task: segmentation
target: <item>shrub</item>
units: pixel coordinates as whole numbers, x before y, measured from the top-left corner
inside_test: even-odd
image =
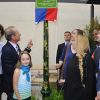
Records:
[[[92,33],[94,29],[100,29],[100,24],[98,18],[99,17],[95,17],[95,19],[91,21],[89,25],[86,25],[85,29],[84,30],[89,39],[90,43],[90,45],[92,48],[95,44],[95,40],[94,42]]]
[[[35,100],[37,99],[33,96],[32,95],[31,100]]]
[[[50,96],[45,98],[44,100],[64,100],[63,93],[63,91],[58,92],[56,89],[52,89],[52,92]]]

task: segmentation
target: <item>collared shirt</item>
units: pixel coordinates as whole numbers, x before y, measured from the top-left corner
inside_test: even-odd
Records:
[[[1,41],[0,43],[0,74],[3,74],[2,69],[1,60],[2,48],[4,45]]]
[[[65,41],[65,46],[69,44],[70,42],[69,41]]]
[[[100,48],[100,45],[95,46],[98,48],[99,46]]]
[[[65,47],[67,44],[67,42],[65,42]]]

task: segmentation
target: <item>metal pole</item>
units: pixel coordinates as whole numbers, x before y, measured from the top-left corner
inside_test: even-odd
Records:
[[[48,20],[44,21],[44,39],[43,46],[44,44],[43,56],[44,54],[43,60],[44,58],[43,67],[43,86],[41,92],[43,96],[43,98],[44,98],[50,95],[51,89],[50,91],[49,80],[49,47],[48,36],[49,38],[48,32],[49,34],[48,29],[48,21],[46,21]]]
[[[91,7],[91,14],[90,19],[92,23],[94,20],[94,6],[92,2]]]

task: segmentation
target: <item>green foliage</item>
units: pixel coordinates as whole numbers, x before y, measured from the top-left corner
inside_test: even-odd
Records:
[[[51,93],[50,96],[48,96],[42,99],[43,100],[64,100],[63,93],[63,91],[59,91],[59,93],[56,88],[56,85],[52,83],[53,84],[50,84],[51,89]],[[38,100],[40,99],[36,99],[33,95],[31,99],[32,100]]]
[[[37,99],[33,96],[31,96],[31,100],[35,100]]]
[[[100,24],[97,16],[95,19],[91,21],[89,25],[86,25],[85,29],[84,30],[87,36],[89,37],[90,45],[92,48],[95,44],[95,43],[93,39],[93,34],[92,33],[94,29],[100,29]]]
[[[63,93],[64,92],[59,92],[55,89],[52,89],[52,92],[50,96],[45,98],[44,100],[64,100]]]

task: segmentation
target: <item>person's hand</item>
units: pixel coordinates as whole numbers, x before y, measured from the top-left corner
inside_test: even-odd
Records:
[[[22,100],[20,97],[18,100]]]
[[[60,69],[61,68],[61,64],[58,63],[54,66],[56,66],[56,69]]]
[[[65,83],[65,79],[60,79],[59,82],[60,84],[64,84]]]
[[[95,100],[97,100],[97,96],[96,95]]]
[[[33,44],[32,40],[30,40],[27,47],[31,49],[31,48],[33,45]]]
[[[96,96],[95,99],[96,100],[100,100],[100,97]]]
[[[97,92],[97,97],[96,95],[95,100],[100,100],[100,93],[98,94]]]
[[[20,96],[19,95],[18,100],[22,100]]]

